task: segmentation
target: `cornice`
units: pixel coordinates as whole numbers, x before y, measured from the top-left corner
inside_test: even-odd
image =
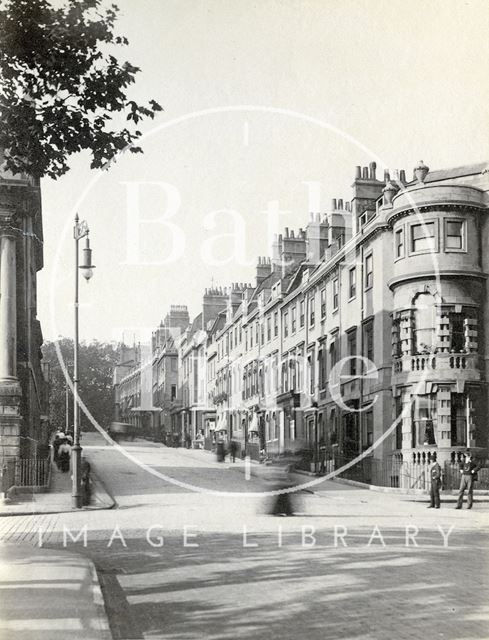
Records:
[[[413,272],[409,274],[398,276],[387,281],[387,285],[391,290],[396,286],[403,283],[427,278],[435,280],[439,278],[462,278],[466,279],[469,278],[483,280],[488,279],[488,274],[480,272],[462,270],[458,271],[450,270],[442,270],[436,273],[433,271],[427,271]]]
[[[430,202],[427,201],[416,205],[410,204],[397,210],[395,209],[388,215],[386,219],[390,229],[396,221],[401,218],[409,215],[414,212],[419,213],[436,209],[444,211],[449,210],[459,210],[463,209],[466,212],[473,212],[478,213],[487,210],[487,206],[483,205],[467,204],[462,201]]]

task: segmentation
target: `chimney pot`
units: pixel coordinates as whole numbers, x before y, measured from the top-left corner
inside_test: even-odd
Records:
[[[291,230],[290,233],[290,237],[292,238],[296,237],[294,235],[294,230]]]
[[[375,180],[376,178],[376,166],[377,168],[376,162],[372,162],[369,164],[370,174],[370,178],[371,180]]]
[[[338,209],[343,209],[343,201],[342,199],[338,199]]]
[[[368,180],[369,176],[369,172],[368,167],[363,167],[363,179],[364,179]]]
[[[361,166],[356,166],[355,173],[355,177],[356,179],[360,179],[361,177]]]
[[[406,183],[406,176],[405,171],[403,168],[400,172],[400,182],[405,183]]]
[[[287,227],[285,227],[285,237],[288,238],[289,236],[289,228]]]
[[[332,210],[336,210],[337,208],[337,203],[336,199],[332,199],[332,201],[330,202],[332,202],[331,206]]]
[[[389,170],[384,170],[384,182],[386,182],[386,183],[390,181],[390,175]]]

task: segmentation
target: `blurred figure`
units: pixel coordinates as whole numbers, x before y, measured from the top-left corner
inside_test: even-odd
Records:
[[[68,442],[67,438],[64,438],[59,448],[58,453],[58,467],[63,473],[69,471],[70,465],[71,451],[71,447]]]
[[[65,434],[59,430],[55,433],[55,434],[53,442],[53,460],[59,467],[58,462],[59,447],[61,446],[61,445],[65,436]]]
[[[224,438],[223,440],[222,436],[218,439],[216,451],[217,457],[217,461],[220,462],[224,462],[225,460],[226,452]]]
[[[284,459],[276,464],[271,465],[269,474],[269,478],[274,484],[274,490],[282,492],[272,497],[272,504],[270,510],[270,515],[281,516],[292,516],[294,513],[294,498],[291,492],[283,491],[294,486],[291,477],[291,473],[293,465],[289,460]]]
[[[232,440],[231,441],[229,446],[229,450],[231,461],[234,463],[236,459],[236,455],[238,447],[236,441]]]

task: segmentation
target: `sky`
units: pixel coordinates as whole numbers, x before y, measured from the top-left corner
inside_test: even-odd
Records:
[[[326,211],[332,198],[350,199],[355,167],[376,160],[380,178],[384,169],[405,169],[408,176],[421,158],[432,169],[488,161],[489,95],[489,5],[486,1],[432,0],[259,0],[117,0],[121,13],[116,30],[131,42],[118,54],[141,68],[129,97],[143,102],[154,98],[165,108],[154,120],[142,123],[144,155],[124,154],[107,172],[90,171],[87,153],[72,158],[70,172],[56,181],[42,180],[45,268],[38,274],[38,314],[46,341],[73,334],[74,258],[73,219],[76,212],[89,223],[95,273],[90,283],[80,282],[80,337],[84,340],[140,340],[164,318],[171,304],[187,304],[192,318],[199,312],[205,287],[254,281],[257,256],[270,255],[271,233],[307,226],[310,211]]]

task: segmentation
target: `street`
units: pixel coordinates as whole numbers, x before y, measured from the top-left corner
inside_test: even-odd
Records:
[[[270,497],[252,495],[275,487],[260,475],[246,479],[245,471],[229,462],[217,463],[210,452],[169,448],[142,440],[121,443],[128,457],[106,444],[98,434],[83,434],[84,452],[118,505],[111,510],[19,517],[0,518],[0,539],[8,543],[23,542],[88,555],[97,569],[113,638],[217,639],[238,638],[356,638],[367,639],[436,637],[457,639],[489,637],[489,583],[486,560],[489,545],[486,534],[489,502],[476,502],[474,510],[455,511],[452,504],[442,504],[440,511],[426,510],[427,502],[414,502],[407,497],[368,491],[328,481],[301,492],[295,517],[284,518],[267,515]],[[295,476],[296,481],[309,483],[310,477]]]

